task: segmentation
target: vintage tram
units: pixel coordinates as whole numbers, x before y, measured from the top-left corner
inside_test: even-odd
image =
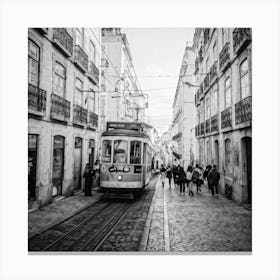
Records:
[[[112,192],[130,192],[130,193],[144,189],[149,182],[151,177],[152,153],[152,146],[148,131],[151,127],[144,123],[114,122],[107,122],[107,129],[101,136],[102,149],[101,153],[100,184],[101,190],[107,193]]]

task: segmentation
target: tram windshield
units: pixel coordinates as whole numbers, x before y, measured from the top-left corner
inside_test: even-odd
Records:
[[[131,141],[130,148],[130,164],[141,164],[141,142],[139,141]]]
[[[113,159],[113,163],[126,164],[127,162],[127,158],[128,142],[123,140],[115,140],[114,143],[114,150]]]
[[[111,140],[103,140],[102,147],[102,162],[106,163],[110,163],[111,161],[111,144],[112,146]]]

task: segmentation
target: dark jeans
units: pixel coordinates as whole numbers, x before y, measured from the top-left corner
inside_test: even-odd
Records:
[[[185,183],[184,182],[180,182],[180,194],[181,192],[185,193]]]
[[[168,178],[169,184],[171,187],[171,179],[173,178],[169,177]]]
[[[212,194],[213,195],[218,194],[218,185],[210,185],[211,190]]]

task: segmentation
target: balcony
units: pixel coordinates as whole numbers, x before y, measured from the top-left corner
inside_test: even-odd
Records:
[[[172,140],[176,140],[182,137],[182,132],[180,132],[178,133],[172,137]]]
[[[252,100],[251,96],[245,98],[239,102],[235,104],[235,121],[236,125],[243,123],[248,122],[252,120]]]
[[[73,120],[73,124],[79,125],[81,126],[85,126],[87,123],[87,110],[78,105],[74,105],[74,107],[73,114],[74,112]]]
[[[235,28],[233,32],[233,50],[236,54],[240,52],[251,40],[251,29],[249,28]]]
[[[219,55],[219,65],[220,71],[224,71],[225,70],[227,65],[229,64],[230,60],[230,45],[228,41],[224,46],[222,50]]]
[[[218,114],[214,115],[211,119],[211,132],[218,131]]]
[[[232,125],[232,109],[233,108],[229,107],[228,108],[221,112],[221,128],[223,129],[229,127],[233,126]]]
[[[211,65],[209,76],[209,81],[211,85],[216,79],[217,77],[217,62],[216,60],[212,66]]]
[[[75,45],[75,55],[74,62],[77,67],[84,73],[88,71],[88,56],[84,51],[79,45]]]
[[[91,81],[97,85],[99,82],[99,70],[96,66],[92,61],[89,61],[88,76]]]
[[[206,133],[210,133],[211,132],[210,123],[210,119],[209,119],[207,120],[206,121]]]
[[[28,84],[28,113],[34,114],[37,115],[42,116],[45,114],[46,106],[46,91],[39,88],[31,84]]]
[[[203,121],[200,125],[200,135],[204,135],[205,133],[204,129],[205,127],[204,123]]]
[[[204,92],[205,92],[209,89],[210,83],[210,78],[209,80],[210,76],[210,73],[209,73],[207,74],[206,74],[203,84]]]
[[[90,112],[89,111],[88,118],[88,127],[92,129],[96,129],[98,126],[98,115],[94,114],[96,113]]]
[[[70,35],[65,28],[53,28],[53,42],[67,57],[71,57],[73,53],[73,39]]]
[[[57,95],[53,94],[51,96],[51,118],[55,120],[66,122],[68,122],[70,118],[70,102],[63,98]]]

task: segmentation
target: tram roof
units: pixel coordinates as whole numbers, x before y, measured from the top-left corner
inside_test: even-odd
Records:
[[[131,130],[123,129],[113,129],[115,130],[107,131],[102,133],[102,136],[119,136],[136,137],[150,139],[150,137],[146,134],[144,133]]]

